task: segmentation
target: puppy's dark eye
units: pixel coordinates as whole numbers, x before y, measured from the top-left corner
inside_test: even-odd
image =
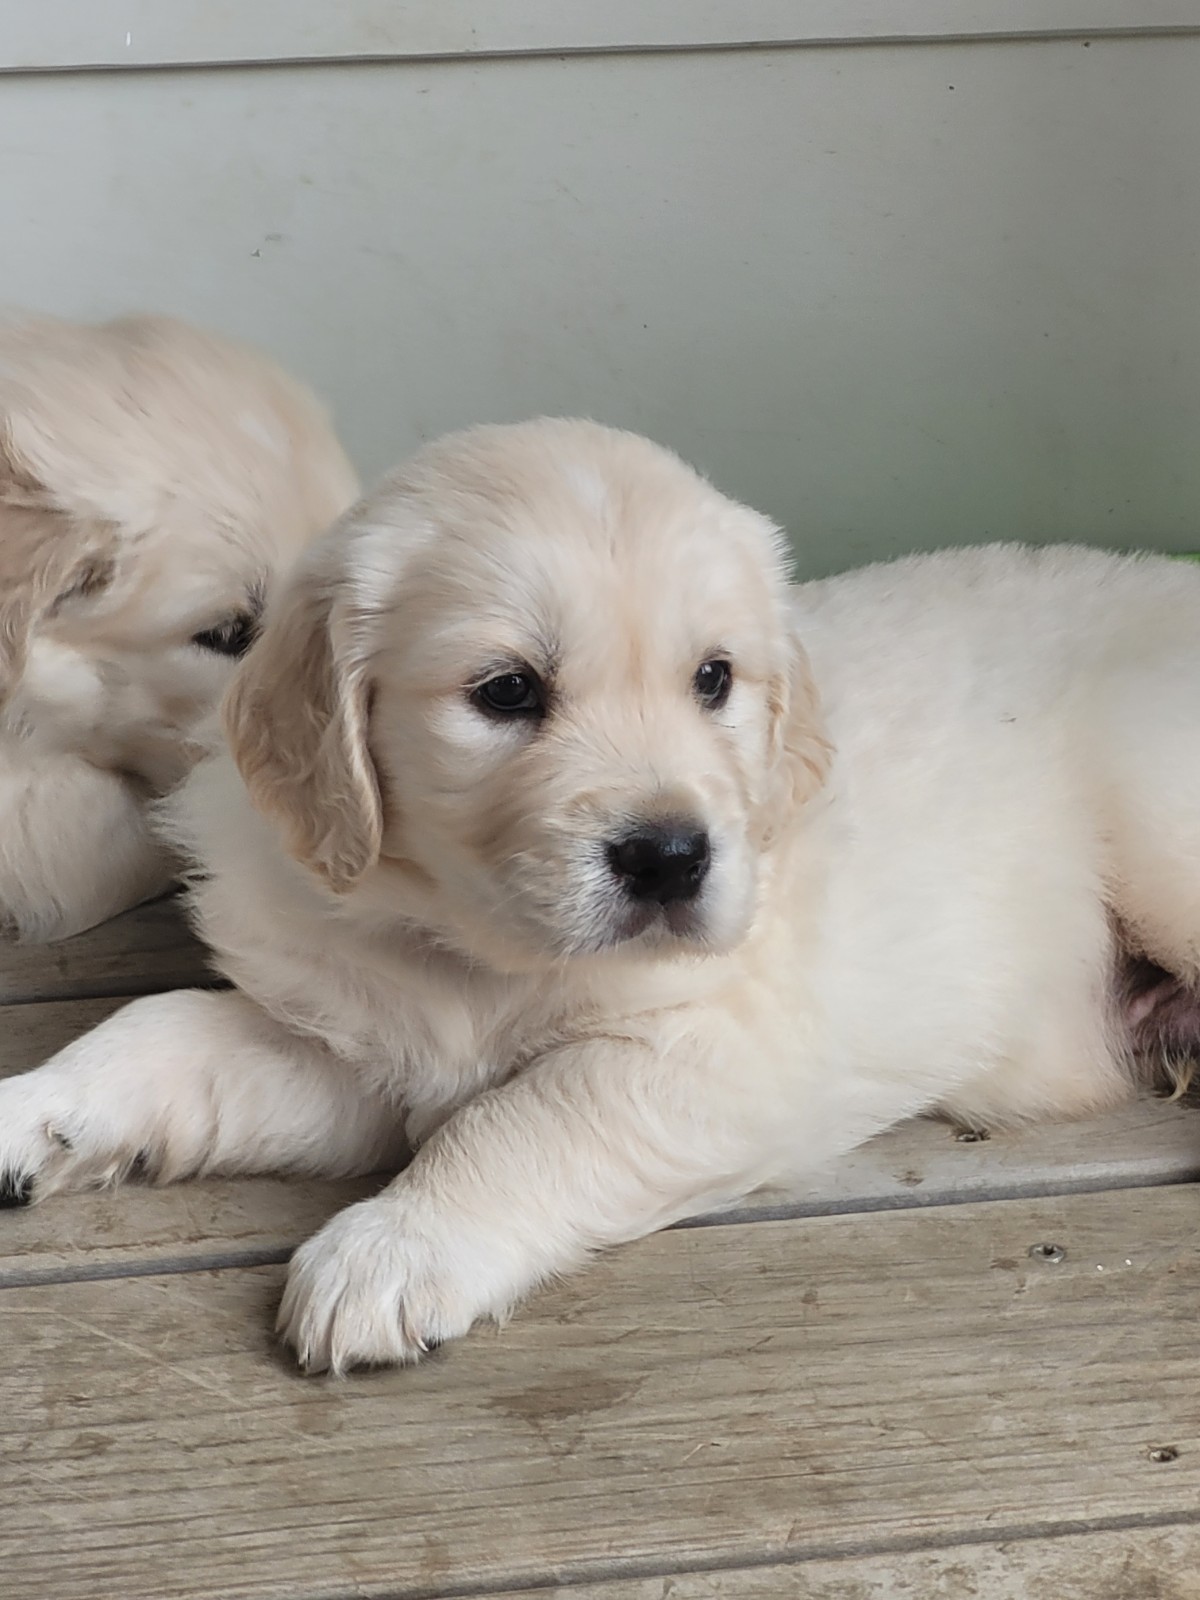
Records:
[[[246,613],[237,615],[214,627],[192,636],[192,644],[210,652],[234,658],[243,656],[253,642],[258,629],[258,618],[254,615]]]
[[[499,674],[480,685],[474,690],[471,698],[479,707],[490,714],[504,716],[526,716],[539,717],[544,714],[545,706],[544,692],[541,683],[532,672],[514,671]]]
[[[696,671],[693,678],[693,690],[701,704],[707,709],[719,709],[727,701],[733,682],[732,665],[725,659],[714,659],[704,662]]]

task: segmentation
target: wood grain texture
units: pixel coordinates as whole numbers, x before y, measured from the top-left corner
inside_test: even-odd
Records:
[[[56,1198],[32,1208],[0,1212],[0,1290],[38,1283],[150,1274],[285,1261],[295,1247],[346,1205],[375,1193],[388,1179],[385,1174],[358,1179],[327,1181],[275,1178],[203,1181],[157,1190],[138,1184]]]
[[[32,1069],[126,1003],[122,998],[113,997],[17,1005],[0,1007],[0,1078]]]
[[[1162,1528],[1137,1528],[929,1551],[814,1561],[705,1573],[673,1573],[644,1578],[506,1592],[507,1600],[641,1600],[1200,1600],[1200,1531],[1194,1525]]]
[[[41,945],[0,941],[0,1005],[62,998],[131,995],[215,982],[205,950],[188,929],[177,898],[170,898],[131,910],[97,928],[58,943]]]
[[[1200,1500],[1200,1403],[1194,1372],[1200,1285],[1196,1195],[1185,1187],[671,1232],[613,1254],[577,1280],[544,1293],[502,1333],[484,1329],[418,1370],[361,1375],[339,1384],[299,1379],[275,1351],[268,1331],[282,1272],[267,1268],[14,1289],[0,1295],[6,1337],[0,1345],[0,1572],[12,1594],[47,1600],[406,1596],[837,1557],[931,1544],[1005,1542],[1108,1521],[1191,1519]],[[1068,1250],[1058,1266],[1029,1260],[1028,1246],[1051,1237]],[[1156,1464],[1149,1451],[1170,1445],[1178,1458]]]

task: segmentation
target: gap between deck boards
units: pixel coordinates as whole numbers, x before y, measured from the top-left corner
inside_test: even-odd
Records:
[[[709,1213],[674,1224],[662,1231],[669,1233],[728,1226],[741,1227],[764,1222],[816,1220],[844,1216],[931,1209],[1016,1200],[1049,1199],[1156,1188],[1185,1187],[1198,1182],[1194,1176],[1180,1181],[1168,1175],[1150,1174],[1117,1181],[1090,1177],[1074,1183],[988,1187],[918,1198],[905,1194],[890,1200],[877,1197],[854,1200],[807,1203],[802,1201],[766,1203],[759,1209],[743,1206],[731,1211]],[[202,1252],[189,1255],[140,1255],[135,1259],[25,1269],[0,1266],[0,1290],[139,1277],[154,1277],[284,1264],[312,1230],[298,1230],[295,1240],[277,1246]],[[51,1204],[70,1205],[72,1196],[59,1196]],[[120,1190],[112,1194],[112,1204],[120,1204]]]
[[[405,1587],[373,1592],[370,1600],[524,1600],[524,1596],[578,1596],[580,1600],[643,1600],[630,1593],[629,1585],[669,1580],[672,1587],[644,1597],[650,1600],[690,1600],[690,1593],[679,1589],[678,1580],[710,1578],[758,1579],[827,1567],[835,1574],[861,1582],[859,1564],[884,1557],[935,1556],[956,1553],[996,1552],[997,1547],[1024,1546],[1126,1533],[1140,1534],[1200,1528],[1199,1511],[1122,1516],[1096,1520],[1070,1519],[1055,1523],[981,1527],[950,1534],[903,1537],[808,1549],[793,1556],[764,1555],[761,1560],[733,1556],[689,1563],[623,1561],[595,1564],[594,1568],[563,1576],[548,1575],[544,1581],[472,1581],[428,1588]],[[348,1600],[344,1587],[305,1595],[302,1600]],[[865,1587],[852,1596],[840,1587],[828,1600],[871,1600]],[[1172,1600],[1173,1592],[1165,1589],[1136,1594],[1136,1600]],[[1095,1600],[1094,1591],[1080,1589],[1073,1595],[1060,1593],[1055,1600]],[[824,1600],[807,1588],[796,1594],[796,1600]],[[1135,1591],[1127,1590],[1118,1600],[1135,1600]],[[1199,1576],[1189,1594],[1200,1594]],[[735,1600],[739,1591],[729,1590],[730,1600]]]

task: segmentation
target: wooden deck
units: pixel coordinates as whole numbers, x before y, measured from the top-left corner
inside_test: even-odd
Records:
[[[416,1370],[303,1380],[275,1348],[269,1331],[288,1250],[346,1200],[373,1185],[243,1181],[73,1197],[0,1217],[0,1595],[5,1600],[163,1600],[169,1597],[276,1597],[280,1600],[520,1595],[629,1600],[1200,1600],[1200,1190],[1200,1110],[1153,1101],[1106,1121],[968,1143],[936,1123],[904,1127],[857,1154],[812,1195],[666,1233],[614,1254],[581,1278],[540,1295],[502,1332],[484,1328]],[[25,1069],[133,994],[204,979],[204,959],[163,905],[48,952],[0,951],[0,1073]],[[1029,1255],[1039,1243],[1066,1250],[1061,1261]]]

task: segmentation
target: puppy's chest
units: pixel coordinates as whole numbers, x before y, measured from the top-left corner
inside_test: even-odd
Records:
[[[508,1078],[522,1058],[554,1034],[556,1008],[535,988],[460,971],[448,973],[425,967],[405,980],[371,985],[360,993],[347,1045],[357,1068],[392,1100],[405,1106],[451,1107]]]
[[[587,975],[491,974],[453,958],[422,953],[398,960],[394,947],[358,946],[355,959],[293,973],[286,1003],[287,1020],[300,1031],[321,1036],[334,1053],[355,1070],[366,1087],[405,1111],[410,1136],[421,1138],[453,1110],[482,1091],[507,1081],[558,1047],[636,1025],[638,1019],[689,997],[694,986],[684,975],[674,984],[663,973],[617,968]]]

